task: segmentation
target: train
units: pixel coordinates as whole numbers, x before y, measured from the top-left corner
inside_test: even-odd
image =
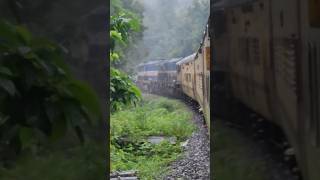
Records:
[[[281,128],[293,149],[303,180],[320,180],[320,174],[320,80],[320,1],[316,0],[218,0],[211,6],[210,35],[212,41],[213,59],[212,81],[213,85],[213,100],[215,104],[213,110],[217,113],[227,113],[231,106],[231,102],[235,101],[239,102],[260,115],[273,124]]]
[[[165,59],[156,60],[143,63],[138,65],[137,85],[143,90],[148,92],[173,96],[178,96],[182,94],[188,97],[199,104],[200,110],[203,114],[207,125],[210,127],[210,67],[211,63],[210,50],[210,42],[208,25],[206,26],[200,46],[196,52],[186,57],[181,58]]]
[[[261,116],[271,124],[280,128],[291,145],[301,173],[304,180],[320,180],[320,54],[320,2],[315,0],[218,0],[213,2],[210,7],[211,14],[200,46],[198,51],[186,57],[176,60],[176,68],[170,81],[160,83],[160,78],[156,76],[166,71],[162,64],[167,60],[150,62],[140,66],[139,77],[140,86],[154,92],[164,87],[172,92],[181,92],[199,103],[203,111],[207,124],[212,126],[214,122],[210,115],[210,101],[214,115],[230,114],[234,102],[240,103]],[[158,72],[153,71],[147,72],[145,67],[151,64],[155,66]]]
[[[165,59],[150,61],[146,63],[140,64],[138,65],[137,84],[142,90],[152,93],[160,93],[168,95],[175,95],[178,90],[177,84],[178,84],[177,80],[177,76],[176,63],[183,58],[174,58],[167,60]]]

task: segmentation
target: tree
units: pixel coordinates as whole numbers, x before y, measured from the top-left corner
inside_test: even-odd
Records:
[[[121,7],[120,1],[111,1],[115,3],[112,10],[115,14],[111,16],[110,40],[111,38],[110,61],[111,59],[110,80],[110,98],[111,110],[112,112],[120,109],[124,105],[135,105],[139,101],[141,97],[141,93],[139,89],[134,85],[128,75],[121,71],[115,67],[121,60],[121,52],[118,48],[118,51],[115,49],[120,46],[127,46],[130,40],[130,36],[132,32],[137,32],[141,30],[140,22],[137,16],[133,13]]]

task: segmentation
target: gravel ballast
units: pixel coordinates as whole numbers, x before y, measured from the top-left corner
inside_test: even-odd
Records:
[[[197,128],[190,138],[186,142],[183,147],[185,151],[181,159],[179,159],[170,165],[170,171],[168,175],[164,179],[168,180],[179,179],[190,179],[195,180],[199,179],[204,180],[209,180],[210,171],[209,173],[210,165],[210,146],[208,129],[204,122],[204,118],[198,110],[200,108],[194,105],[187,103],[192,111],[193,113],[193,121]]]

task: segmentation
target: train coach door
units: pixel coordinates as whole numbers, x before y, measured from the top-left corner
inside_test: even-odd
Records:
[[[192,79],[193,77],[192,81],[193,85],[192,83],[193,91],[193,96],[196,101],[197,99],[197,92],[196,94],[197,90],[197,86],[196,82],[197,84],[196,78],[197,74],[196,76],[197,73],[196,68],[195,64],[196,65],[195,59],[198,57],[195,57],[194,61],[191,63],[193,63],[193,67],[190,68],[193,68],[193,74]]]
[[[298,84],[297,80],[298,76],[298,68],[297,64],[300,59],[299,54],[299,44],[300,36],[298,28],[298,15],[297,11],[298,7],[297,1],[273,1],[272,9],[273,45],[274,70],[275,84],[275,94],[278,101],[278,106],[282,115],[281,124],[290,130],[291,136],[293,137],[297,136],[298,120],[298,112],[297,114],[298,106]]]
[[[300,129],[302,130],[301,135],[302,140],[301,145],[303,148],[303,171],[306,179],[311,180],[318,180],[320,176],[319,166],[320,168],[320,0],[299,0],[301,13],[300,21],[301,39],[302,39],[301,46],[302,51],[301,56],[301,78],[301,105],[299,121]]]

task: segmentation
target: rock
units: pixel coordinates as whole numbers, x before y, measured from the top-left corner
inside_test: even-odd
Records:
[[[177,138],[175,137],[169,137],[168,140],[171,144],[176,144]]]
[[[128,171],[119,172],[118,175],[122,177],[128,177],[135,176],[136,175],[136,171],[132,170]]]
[[[176,144],[177,139],[176,137],[172,137],[156,136],[150,136],[147,141],[153,144],[158,144],[165,140],[169,141],[171,144]]]
[[[187,141],[181,143],[181,147],[185,149],[187,145],[189,140],[185,140]]]
[[[161,136],[151,136],[149,137],[148,138],[148,142],[152,143],[153,144],[158,144],[165,140],[165,137]]]
[[[136,177],[137,171],[133,170],[129,170],[129,171],[116,172],[112,172],[110,175],[110,179],[113,180],[137,180],[138,178]]]

